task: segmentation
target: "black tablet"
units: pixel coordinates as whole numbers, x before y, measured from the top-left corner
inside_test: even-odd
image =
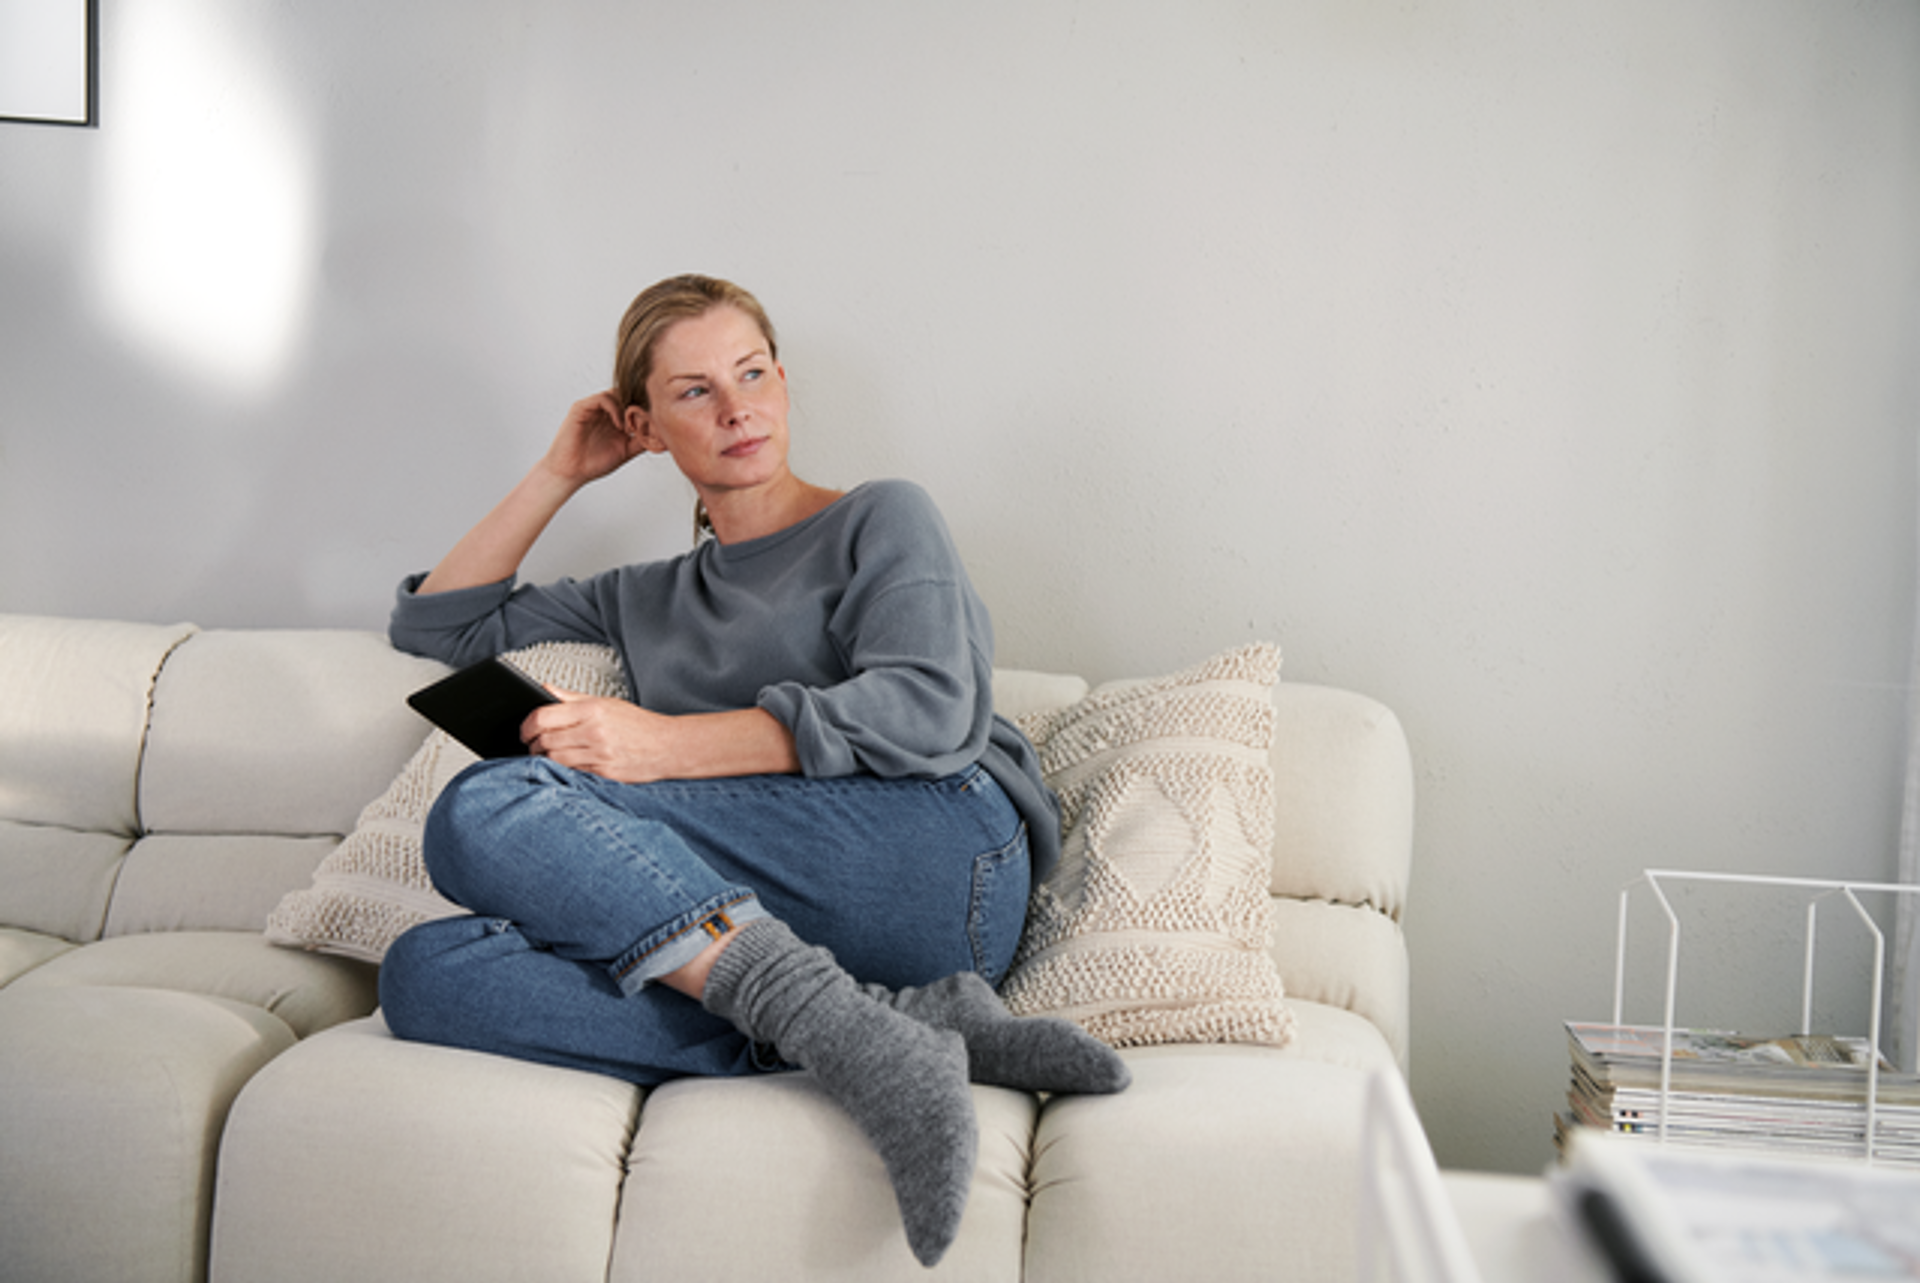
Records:
[[[528,751],[519,734],[522,723],[535,708],[559,701],[545,687],[497,656],[474,664],[408,696],[409,705],[484,759],[527,755]]]

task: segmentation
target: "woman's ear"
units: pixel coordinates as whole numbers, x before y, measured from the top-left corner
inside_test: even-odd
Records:
[[[638,405],[628,405],[623,414],[623,427],[628,436],[638,443],[646,452],[659,453],[667,451],[666,443],[653,432],[650,417],[647,411]]]

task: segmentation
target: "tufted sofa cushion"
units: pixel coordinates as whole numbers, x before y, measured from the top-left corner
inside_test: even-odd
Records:
[[[96,940],[103,929],[121,860],[139,833],[137,790],[146,723],[155,678],[168,654],[195,631],[191,625],[167,626],[0,615],[0,926],[75,941]],[[10,951],[18,964],[27,954],[19,948]]]

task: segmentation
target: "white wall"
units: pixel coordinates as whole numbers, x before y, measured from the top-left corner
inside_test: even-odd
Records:
[[[1560,1020],[1607,1014],[1614,892],[1645,864],[1891,876],[1915,578],[1915,431],[1920,409],[1920,5],[1806,0],[1068,3],[620,3],[589,0],[103,0],[99,130],[0,125],[0,609],[249,624],[380,626],[393,580],[437,555],[532,460],[570,399],[605,383],[614,321],[634,290],[678,269],[730,274],[759,292],[784,330],[803,473],[828,484],[906,473],[936,492],[998,621],[1003,662],[1108,677],[1164,671],[1253,636],[1282,642],[1290,677],[1364,689],[1398,709],[1415,744],[1421,807],[1413,910],[1415,1091],[1444,1163],[1527,1171],[1543,1164],[1566,1073]],[[581,503],[538,553],[541,576],[674,551],[685,537],[687,491],[640,466]],[[1708,1021],[1747,983],[1738,967],[1693,989]]]

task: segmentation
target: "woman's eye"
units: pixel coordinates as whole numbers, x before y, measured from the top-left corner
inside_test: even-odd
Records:
[[[751,368],[743,372],[742,377],[742,382],[757,382],[765,372],[757,368]]]
[[[681,400],[693,399],[704,394],[708,391],[704,386],[694,385],[685,389],[681,394]]]

